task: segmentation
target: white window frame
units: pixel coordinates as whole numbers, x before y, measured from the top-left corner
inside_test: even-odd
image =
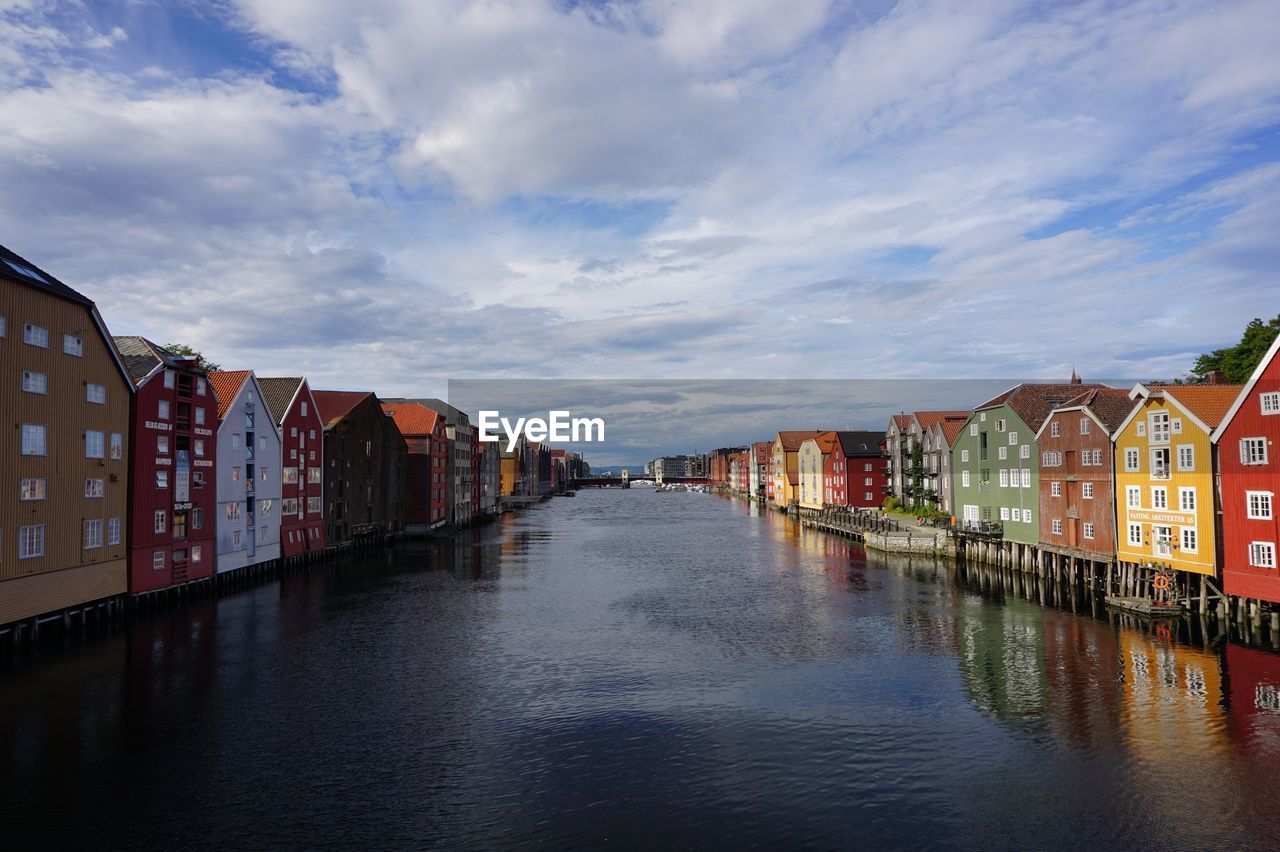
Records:
[[[1141,508],[1142,504],[1141,498],[1142,490],[1140,486],[1131,486],[1126,486],[1126,508]]]
[[[1091,522],[1085,522],[1083,525],[1083,539],[1092,540],[1095,538],[1095,525]]]
[[[107,546],[114,546],[120,544],[120,517],[111,517],[107,523]]]
[[[103,538],[104,528],[102,519],[86,519],[83,523],[83,549],[88,550],[101,548],[103,545]]]
[[[1125,472],[1141,472],[1141,453],[1140,448],[1134,447],[1129,447],[1124,449],[1125,467]]]
[[[1021,488],[1029,488],[1032,486],[1031,477],[1031,470],[1028,468],[1021,468]]]
[[[1180,546],[1183,553],[1198,554],[1198,533],[1196,527],[1180,527]]]
[[[160,534],[167,532],[167,511],[163,509],[154,510],[153,517],[153,533]]]
[[[64,354],[71,355],[75,357],[83,357],[83,339],[79,336],[68,333],[64,333],[63,338],[63,350]]]
[[[1276,547],[1275,542],[1253,541],[1250,544],[1249,564],[1253,567],[1274,569],[1276,565],[1275,551]]]
[[[1050,492],[1052,497],[1061,497],[1061,482],[1055,481],[1050,484]]]
[[[1062,535],[1063,531],[1063,525],[1061,519],[1054,518],[1051,523],[1052,525],[1052,533],[1055,535]]]
[[[1198,500],[1197,489],[1194,487],[1178,487],[1178,499],[1179,511],[1186,512],[1197,512]]]
[[[106,436],[104,432],[95,430],[87,430],[84,434],[84,448],[85,458],[92,459],[105,459],[106,451]]]
[[[1191,444],[1182,444],[1177,446],[1177,458],[1176,462],[1179,471],[1195,471],[1195,446]]]
[[[1082,482],[1081,495],[1082,499],[1087,500],[1094,500],[1094,482]]]
[[[24,323],[23,328],[23,343],[40,348],[47,349],[49,344],[49,333],[46,327],[31,323]]]
[[[1274,516],[1274,492],[1268,491],[1246,491],[1246,515],[1249,520],[1272,520]]]
[[[44,395],[48,395],[48,378],[46,374],[34,371],[28,371],[24,370],[22,373],[22,380],[21,388],[23,392],[33,394]]]
[[[20,502],[27,502],[42,501],[47,499],[47,478],[41,477],[22,477],[20,481]]]
[[[1168,491],[1166,486],[1151,486],[1151,506],[1153,510],[1168,510]]]
[[[1272,415],[1280,415],[1280,391],[1273,392],[1261,393],[1259,396],[1261,414],[1265,416]]]
[[[91,404],[106,405],[106,396],[107,390],[105,385],[93,383],[86,383],[86,402]]]
[[[1128,536],[1127,541],[1129,545],[1140,546],[1143,544],[1142,533],[1142,526],[1138,523],[1128,523]]]
[[[18,553],[19,560],[45,556],[45,524],[33,524],[19,526]]]
[[[1240,455],[1241,463],[1247,466],[1264,465],[1268,464],[1268,443],[1266,437],[1248,437],[1240,439]]]

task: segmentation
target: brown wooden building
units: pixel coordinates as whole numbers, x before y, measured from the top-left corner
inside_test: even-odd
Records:
[[[12,252],[0,246],[0,409],[8,421],[0,461],[0,628],[13,622],[60,611],[127,593],[126,521],[128,504],[129,464],[126,436],[129,430],[132,384],[93,301]]]
[[[344,545],[360,539],[402,533],[405,527],[407,496],[407,446],[393,419],[383,413],[380,401],[372,392],[314,390],[312,395],[324,425],[324,485],[326,540],[330,545]]]
[[[1127,389],[1095,388],[1084,392],[1056,407],[1045,420],[1037,436],[1040,459],[1039,493],[1040,543],[1044,549],[1069,556],[1077,556],[1104,562],[1114,561],[1116,549],[1112,434],[1118,429],[1134,406]]]

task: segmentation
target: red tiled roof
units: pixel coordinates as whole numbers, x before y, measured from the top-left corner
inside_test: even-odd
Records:
[[[932,428],[940,422],[958,417],[962,423],[968,417],[971,411],[920,411],[914,412],[914,416],[919,423],[922,431],[926,431]]]
[[[910,416],[905,414],[892,415],[893,422],[897,425],[900,430],[905,430],[909,427]]]
[[[349,413],[356,405],[367,397],[373,394],[369,391],[344,391],[316,390],[312,389],[312,394],[318,411],[326,429],[330,428]]]
[[[239,370],[237,371],[224,371],[212,372],[208,374],[208,381],[214,391],[218,403],[217,414],[218,421],[222,421],[244,383],[251,374],[251,370]]]
[[[824,455],[831,453],[836,443],[838,436],[834,430],[817,434],[813,439],[819,450]]]
[[[953,445],[956,437],[960,434],[964,427],[967,417],[966,418],[954,419],[949,418],[941,422],[941,426],[944,437],[949,447]]]
[[[1105,385],[1095,384],[1063,384],[1021,384],[980,405],[975,410],[990,409],[1006,404],[1012,409],[1033,432],[1038,430],[1053,409],[1089,390],[1109,388]]]
[[[1094,388],[1076,396],[1062,404],[1059,408],[1086,407],[1101,421],[1109,434],[1114,433],[1133,409],[1135,404],[1128,391],[1120,388]]]
[[[441,416],[435,411],[419,403],[389,403],[383,402],[382,407],[383,411],[391,415],[402,434],[406,436],[432,435]]]
[[[784,451],[796,451],[804,441],[822,434],[825,430],[814,430],[810,431],[783,431],[778,433],[775,442],[781,438]]]
[[[1187,385],[1164,386],[1160,388],[1178,404],[1204,423],[1210,431],[1214,430],[1225,416],[1243,389],[1243,385],[1213,384]]]

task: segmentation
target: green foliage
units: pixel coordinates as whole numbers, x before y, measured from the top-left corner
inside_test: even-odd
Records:
[[[198,360],[198,365],[207,372],[213,372],[221,370],[221,365],[210,361],[200,352],[184,344],[176,344],[172,343],[164,345],[164,349],[175,355],[188,358],[194,357]]]
[[[901,501],[897,497],[891,496],[885,499],[883,505],[884,510],[888,512],[898,511],[902,505]]]
[[[1190,372],[1196,381],[1204,381],[1212,370],[1220,370],[1228,383],[1239,384],[1246,382],[1280,332],[1280,314],[1265,324],[1259,317],[1248,322],[1239,344],[1200,355]]]

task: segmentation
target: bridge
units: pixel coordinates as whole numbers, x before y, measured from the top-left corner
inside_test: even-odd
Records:
[[[604,476],[579,478],[572,480],[572,487],[576,489],[594,487],[626,487],[629,483],[641,481],[652,482],[656,481],[654,475],[647,473],[638,473],[625,476]],[[663,484],[702,485],[709,485],[709,477],[669,477],[663,476]]]

